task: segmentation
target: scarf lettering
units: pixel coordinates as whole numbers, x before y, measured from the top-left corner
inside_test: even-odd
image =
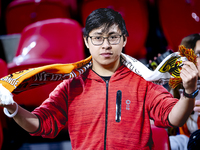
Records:
[[[58,81],[63,80],[70,76],[70,74],[58,74],[43,72],[39,73],[35,75],[35,80],[33,81]]]
[[[1,80],[6,82],[10,84],[16,88],[19,81],[10,77],[6,76],[8,77],[2,78],[0,80]]]

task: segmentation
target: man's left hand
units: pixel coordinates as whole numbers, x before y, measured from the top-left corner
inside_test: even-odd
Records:
[[[180,73],[180,77],[182,78],[183,86],[185,88],[185,92],[189,94],[194,92],[197,88],[198,72],[198,71],[197,67],[194,65],[195,64],[189,61],[185,61],[183,62],[184,66],[183,64],[182,69]]]

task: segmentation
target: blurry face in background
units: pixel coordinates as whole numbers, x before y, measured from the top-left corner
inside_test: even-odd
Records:
[[[199,78],[200,76],[200,41],[199,39],[196,43],[196,45],[194,49],[194,50],[198,57],[197,60],[197,65],[199,73]]]

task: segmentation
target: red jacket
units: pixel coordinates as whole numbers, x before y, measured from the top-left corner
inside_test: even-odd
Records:
[[[153,84],[152,82],[148,82],[141,77],[137,75],[124,66],[121,66],[111,77],[109,82],[105,82],[103,79],[90,69],[86,73],[76,78],[64,81],[51,93],[49,98],[39,107],[32,111],[40,118],[40,129],[31,135],[40,135],[44,137],[52,138],[55,137],[68,121],[68,128],[73,149],[78,149],[83,150],[90,149],[121,149],[149,149],[152,145],[152,141],[149,118],[155,119],[155,125],[165,127],[170,127],[168,120],[168,114],[177,101],[166,89],[161,86]]]

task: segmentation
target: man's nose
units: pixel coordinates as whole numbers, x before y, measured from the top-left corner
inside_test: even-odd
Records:
[[[105,38],[102,45],[104,47],[110,47],[111,45],[109,42],[108,38]]]

